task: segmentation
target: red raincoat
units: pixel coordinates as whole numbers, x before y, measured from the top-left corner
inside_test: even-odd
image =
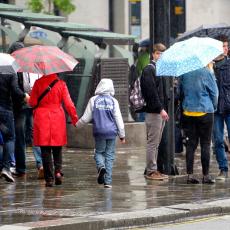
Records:
[[[59,80],[45,96],[40,102],[38,107],[34,111],[33,116],[34,120],[33,129],[33,141],[35,146],[64,146],[67,142],[66,127],[66,123],[65,114],[62,105],[63,102],[67,112],[70,116],[73,124],[75,125],[78,119],[75,107],[71,99],[66,85],[64,81]],[[30,99],[29,104],[33,107],[36,107],[38,98],[51,82],[58,78],[56,74],[52,74],[50,75],[44,76],[37,80],[34,85],[32,90]]]

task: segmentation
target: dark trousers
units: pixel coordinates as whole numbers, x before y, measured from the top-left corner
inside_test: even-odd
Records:
[[[62,167],[62,147],[60,146],[41,146],[42,159],[44,171],[45,180],[49,182],[53,181],[54,180],[53,167],[54,169],[55,174],[57,173],[61,173]]]
[[[214,116],[211,112],[202,116],[195,117],[189,116],[183,116],[183,127],[186,139],[186,159],[187,173],[189,174],[193,174],[194,154],[200,140],[201,152],[201,159],[202,169],[203,175],[208,175],[209,173],[210,155],[210,149],[212,132]]]

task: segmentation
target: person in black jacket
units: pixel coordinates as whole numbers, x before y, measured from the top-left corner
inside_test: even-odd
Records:
[[[156,76],[155,65],[161,54],[166,48],[163,44],[159,43],[154,45],[153,50],[153,59],[143,70],[142,75],[140,80],[141,82],[141,90],[146,103],[144,110],[146,113],[146,119],[145,119],[147,135],[147,142],[146,163],[145,178],[152,180],[162,180],[167,178],[167,176],[160,173],[157,169],[157,162],[158,148],[161,138],[163,130],[165,123],[169,118],[167,113],[164,108],[163,103],[164,105],[164,98],[162,78]]]
[[[214,69],[215,74],[219,91],[219,94],[217,110],[214,116],[214,127],[213,131],[214,139],[214,145],[216,157],[218,164],[220,172],[216,178],[216,180],[225,180],[228,176],[228,161],[227,156],[225,151],[224,138],[224,122],[226,125],[228,133],[228,137],[230,137],[230,60],[228,56],[228,39],[225,35],[221,35],[216,38],[223,42],[224,55],[219,57],[215,60]]]
[[[19,101],[24,101],[22,100],[28,101],[29,99],[29,95],[24,93],[19,89],[17,79],[17,75],[11,74],[6,74],[0,73],[0,117],[1,131],[3,135],[4,142],[3,147],[3,157],[0,168],[1,172],[1,176],[5,178],[7,182],[14,182],[14,178],[12,176],[10,171],[9,158],[10,152],[14,150],[10,149],[12,148],[12,142],[14,141],[15,135],[14,120],[12,104],[12,96],[17,97]]]

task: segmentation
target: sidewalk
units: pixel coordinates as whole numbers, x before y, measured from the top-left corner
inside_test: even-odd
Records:
[[[230,181],[222,182],[220,181],[213,185],[187,185],[185,176],[170,177],[169,181],[148,181],[143,177],[143,173],[145,165],[145,149],[121,149],[117,151],[117,159],[115,163],[113,177],[113,189],[106,189],[96,183],[97,175],[93,158],[93,151],[70,149],[65,149],[63,167],[65,176],[63,185],[50,188],[45,188],[44,182],[36,179],[36,174],[35,165],[32,153],[28,153],[28,174],[26,178],[17,178],[15,184],[7,184],[2,178],[0,181],[1,199],[0,203],[1,207],[0,212],[0,229],[20,230],[33,229],[99,229],[146,225],[154,223],[174,221],[184,218],[189,218],[201,215],[207,215],[214,214],[219,215],[230,212]],[[182,173],[184,170],[185,160],[183,156],[175,159]],[[216,175],[218,170],[214,156],[211,162],[211,174]],[[198,156],[195,163],[196,167],[196,172],[200,174],[200,157]]]

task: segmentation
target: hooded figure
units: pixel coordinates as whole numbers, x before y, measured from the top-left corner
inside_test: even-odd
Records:
[[[93,133],[95,140],[95,154],[94,158],[96,162],[96,166],[98,171],[98,175],[97,182],[100,184],[104,184],[105,188],[112,188],[112,174],[113,162],[115,158],[115,150],[116,136],[119,135],[121,142],[125,144],[125,134],[124,125],[121,114],[118,102],[113,96],[114,94],[114,88],[112,80],[104,78],[99,83],[95,91],[95,95],[89,101],[84,114],[76,125],[76,127],[79,127],[86,123],[92,121],[93,125]]]

